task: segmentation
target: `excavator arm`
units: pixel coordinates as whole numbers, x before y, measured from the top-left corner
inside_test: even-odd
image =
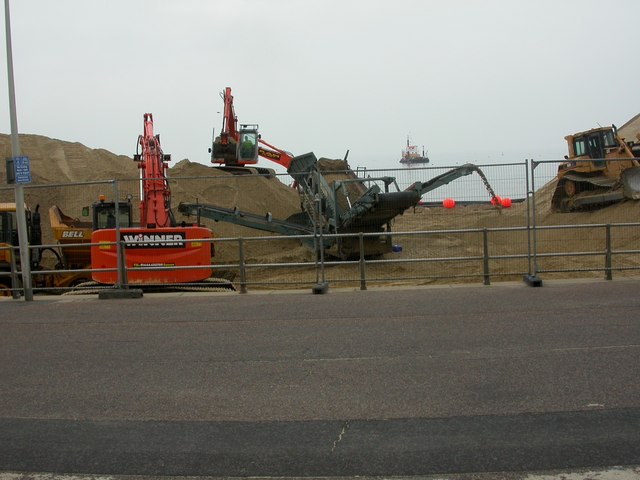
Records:
[[[170,155],[163,154],[160,144],[159,135],[153,135],[153,117],[151,113],[144,113],[144,133],[138,137],[138,145],[139,149],[134,156],[140,170],[141,186],[140,219],[140,224],[148,228],[172,226],[174,222],[170,208],[171,200],[171,194],[166,175]]]
[[[283,150],[279,149],[260,138],[258,143],[263,146],[258,147],[258,155],[261,157],[276,163],[288,169],[291,163],[293,156],[292,154]]]

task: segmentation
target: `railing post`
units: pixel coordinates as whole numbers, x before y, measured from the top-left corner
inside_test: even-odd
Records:
[[[239,256],[239,263],[240,285],[240,294],[247,294],[246,281],[246,270],[244,252],[244,244],[243,239],[241,236],[238,240]]]
[[[116,244],[117,266],[117,273],[116,288],[120,289],[123,288],[127,288],[127,279],[124,255],[124,249],[121,241],[120,230],[121,227],[120,222],[120,216],[119,201],[117,181],[113,181],[112,185],[115,211],[115,234]]]
[[[605,280],[612,280],[612,256],[611,233],[611,225],[606,223],[605,230]]]
[[[483,274],[484,282],[483,280],[484,285],[490,285],[489,259],[488,234],[487,228],[483,228]]]
[[[312,293],[317,294],[325,294],[328,290],[328,284],[325,280],[324,265],[324,251],[323,228],[321,221],[322,207],[321,196],[317,192],[314,197],[315,207],[315,215],[317,219],[314,226],[315,244],[317,248],[316,253],[316,283],[312,288]],[[320,261],[318,270],[318,256]],[[316,174],[319,179],[319,174],[316,170]],[[319,180],[317,184],[319,186]]]
[[[528,247],[529,251],[528,255],[529,263],[528,274],[524,276],[524,281],[530,286],[537,287],[542,286],[542,280],[537,277],[538,270],[537,257],[537,238],[535,196],[535,169],[538,163],[531,159],[527,159],[527,162],[530,162],[531,190],[527,192],[527,217],[528,239]],[[527,169],[527,189],[529,184],[529,169]]]
[[[14,248],[9,249],[10,260],[11,276],[10,275],[11,281],[12,289],[12,299],[21,299],[21,294],[18,288],[19,282],[19,277],[17,273],[17,265],[15,256]]]
[[[366,283],[366,278],[365,265],[366,267],[364,252],[364,241],[363,234],[361,231],[359,234],[360,264],[359,262],[360,272],[360,290],[367,290]]]

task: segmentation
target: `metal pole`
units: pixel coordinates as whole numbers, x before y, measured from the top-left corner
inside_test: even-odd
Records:
[[[527,209],[526,213],[527,217],[527,249],[528,271],[528,275],[531,276],[533,272],[532,271],[532,243],[531,237],[532,233],[531,228],[531,209],[532,193],[530,190],[529,163],[529,159],[525,159],[526,196],[527,200]]]
[[[15,183],[16,216],[18,229],[19,248],[21,263],[20,269],[22,274],[25,301],[33,301],[33,294],[31,276],[30,254],[29,249],[26,219],[24,201],[24,186],[20,183]],[[20,155],[17,121],[14,78],[13,69],[9,0],[5,0],[5,20],[7,63],[11,133],[12,157],[16,157]]]
[[[488,231],[486,227],[483,230],[483,285],[490,285],[489,257],[488,236]]]
[[[14,248],[9,248],[10,260],[11,277],[12,293],[12,299],[18,299],[22,296],[18,287],[19,284],[17,272],[17,267]]]
[[[532,208],[532,216],[533,238],[533,276],[536,276],[538,272],[537,257],[537,227],[536,216],[535,193],[535,174],[536,162],[531,158],[531,170]]]
[[[607,224],[605,227],[605,241],[606,245],[605,258],[605,280],[612,280],[612,253],[611,230],[611,225]]]
[[[315,188],[316,192],[314,196],[315,215],[316,219],[314,229],[314,236],[316,240],[316,244],[319,251],[316,249],[316,283],[312,289],[312,293],[317,294],[325,294],[328,290],[328,285],[325,280],[324,267],[324,252],[323,229],[321,218],[322,211],[321,206],[321,198],[318,191],[319,185],[319,181],[320,174],[316,169],[315,173],[316,177],[315,178],[316,183]],[[318,255],[320,263],[319,267],[320,271],[318,273]]]
[[[364,243],[363,232],[360,232],[359,235],[360,260],[360,290],[367,290],[366,283],[365,261],[364,250]]]
[[[524,280],[529,286],[538,287],[542,286],[542,280],[537,277],[538,270],[537,259],[537,239],[535,197],[535,178],[534,171],[537,165],[537,163],[531,158],[531,196],[528,195],[528,204],[531,203],[531,213],[532,221],[530,221],[529,212],[529,204],[527,209],[528,221],[528,229],[532,229],[532,235],[533,249],[532,256],[529,254],[529,274],[524,276]],[[531,261],[533,261],[533,265],[531,267]]]
[[[246,269],[244,253],[244,244],[243,239],[241,236],[238,240],[239,258],[239,263],[240,285],[240,294],[247,294],[246,279]]]
[[[119,194],[117,181],[113,181],[113,196],[114,200],[115,230],[116,252],[117,258],[117,281],[115,288],[119,289],[127,287],[126,274],[125,270],[126,266],[124,259],[124,252],[123,245],[121,241],[120,228],[121,228],[120,221]]]

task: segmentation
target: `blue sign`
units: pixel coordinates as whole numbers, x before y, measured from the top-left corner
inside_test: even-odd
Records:
[[[31,183],[31,174],[30,170],[29,157],[25,156],[20,156],[16,157],[13,157],[13,161],[15,178],[15,183]]]

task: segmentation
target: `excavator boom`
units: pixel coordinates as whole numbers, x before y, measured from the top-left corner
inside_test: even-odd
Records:
[[[144,116],[143,135],[138,136],[138,144],[141,153],[137,152],[134,156],[140,170],[142,193],[140,205],[140,214],[141,224],[149,228],[171,226],[173,222],[170,208],[171,196],[169,185],[166,177],[166,173],[170,156],[164,155],[161,148],[159,135],[153,135],[153,115],[145,112]]]

